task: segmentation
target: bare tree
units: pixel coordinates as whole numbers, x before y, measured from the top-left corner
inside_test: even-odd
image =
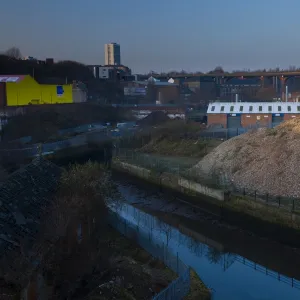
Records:
[[[215,69],[207,73],[210,74],[224,74],[225,73],[222,67],[221,66],[217,66]]]
[[[12,47],[10,48],[4,52],[4,54],[12,58],[17,59],[21,59],[22,57],[22,55],[20,49],[16,47]]]

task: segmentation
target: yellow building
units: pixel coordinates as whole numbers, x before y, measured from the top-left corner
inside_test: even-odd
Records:
[[[36,81],[29,75],[6,75],[8,76],[0,75],[0,85],[4,85],[2,89],[0,88],[3,92],[0,96],[0,102],[1,106],[20,106],[44,104],[52,104],[73,103],[72,84],[68,85],[58,85],[40,84]]]

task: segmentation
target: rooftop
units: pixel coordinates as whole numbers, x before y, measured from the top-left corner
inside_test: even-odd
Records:
[[[249,114],[279,114],[283,113],[296,114],[300,114],[300,103],[296,102],[216,102],[209,104],[207,112],[209,114],[215,114],[219,113],[224,114],[240,114],[244,113]]]
[[[8,82],[14,82],[16,83],[22,81],[25,77],[27,75],[0,75],[0,83],[3,82],[7,83]]]

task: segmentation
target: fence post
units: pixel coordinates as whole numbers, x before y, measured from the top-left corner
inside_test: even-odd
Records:
[[[293,199],[292,208],[293,213],[295,209],[295,199]]]
[[[179,276],[179,266],[178,255],[178,251],[177,253],[177,273]]]
[[[256,191],[255,189],[254,196],[255,201],[256,199]]]

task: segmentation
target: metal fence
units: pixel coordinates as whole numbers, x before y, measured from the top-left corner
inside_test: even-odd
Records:
[[[263,193],[257,190],[251,190],[245,187],[238,187],[233,184],[226,174],[217,174],[210,179],[207,179],[192,168],[192,164],[183,161],[179,163],[166,157],[162,157],[140,153],[134,151],[130,149],[116,149],[115,156],[121,160],[133,164],[149,169],[157,173],[170,173],[201,184],[214,188],[223,190],[236,196],[237,201],[242,201],[246,200],[255,203],[262,203],[266,204],[271,208],[277,208],[285,210],[288,212],[300,211],[300,199],[298,198],[277,196],[267,193]]]
[[[200,137],[206,137],[226,140],[236,136],[238,136],[248,132],[262,128],[267,128],[271,129],[280,124],[278,123],[270,123],[266,124],[257,124],[250,126],[243,128],[245,127],[231,128],[220,128],[212,127],[202,131],[199,134]]]
[[[170,252],[168,248],[165,244],[159,245],[152,237],[150,232],[148,238],[139,233],[139,226],[131,223],[122,218],[116,213],[110,213],[110,224],[121,233],[127,237],[134,240],[143,248],[152,255],[158,259],[162,261],[171,269],[178,274],[178,278],[171,282],[172,283],[154,297],[153,300],[178,300],[182,299],[189,293],[190,289],[191,282],[190,275],[190,268],[183,263],[178,257],[178,253],[176,256]],[[141,221],[148,225],[152,222],[154,218],[144,213],[139,211],[138,213],[143,215],[141,216],[139,215]]]

